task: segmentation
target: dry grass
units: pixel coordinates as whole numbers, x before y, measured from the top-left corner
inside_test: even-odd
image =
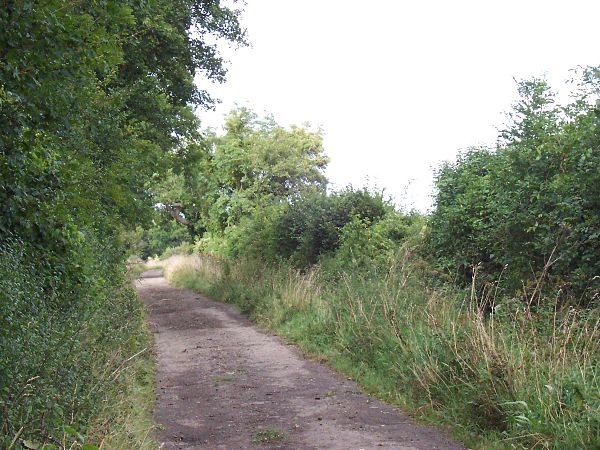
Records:
[[[600,317],[591,310],[562,309],[551,299],[541,299],[538,303],[556,306],[532,310],[532,306],[514,299],[499,299],[495,310],[486,312],[478,308],[486,301],[449,288],[430,289],[419,274],[418,265],[409,261],[407,255],[399,254],[386,273],[376,276],[371,273],[341,272],[332,277],[318,268],[303,273],[287,266],[267,267],[253,261],[234,262],[206,256],[176,257],[166,264],[167,275],[180,285],[191,287],[219,299],[235,303],[263,324],[295,340],[309,351],[328,355],[335,362],[338,355],[349,374],[357,377],[372,391],[413,410],[420,416],[450,424],[462,430],[463,436],[482,433],[486,448],[595,448],[600,442],[600,369],[597,363],[600,357]]]
[[[165,277],[170,281],[174,281],[174,277],[189,273],[213,280],[222,277],[222,268],[221,261],[214,257],[207,255],[197,256],[199,255],[174,255],[162,260],[153,261],[147,266],[150,268],[155,267],[159,267],[163,268]]]

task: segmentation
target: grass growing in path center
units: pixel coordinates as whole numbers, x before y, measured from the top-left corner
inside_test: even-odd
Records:
[[[258,432],[252,436],[252,443],[258,444],[265,443],[269,443],[283,440],[285,436],[283,432],[279,430],[275,429],[267,429]]]

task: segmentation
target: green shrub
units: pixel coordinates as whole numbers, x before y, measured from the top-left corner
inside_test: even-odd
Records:
[[[271,239],[274,252],[282,259],[291,259],[298,267],[306,267],[317,262],[321,255],[334,251],[339,247],[342,228],[356,218],[370,224],[382,219],[391,208],[383,199],[380,194],[372,194],[367,189],[359,190],[348,189],[332,194],[315,194],[293,199],[286,210],[277,218],[274,224]]]
[[[385,273],[389,268],[390,261],[397,252],[413,252],[416,243],[421,241],[420,234],[425,224],[426,218],[415,213],[407,215],[398,212],[390,211],[381,219],[371,225],[369,221],[355,217],[342,228],[339,241],[339,248],[327,258],[322,259],[321,263],[331,271],[336,267],[342,272],[348,270],[365,270],[376,271]]]
[[[455,274],[462,283],[470,284],[476,266],[481,280],[494,281],[502,276],[506,292],[521,291],[526,298],[539,297],[538,279],[563,298],[580,299],[576,302],[591,303],[600,293],[600,171],[600,118],[597,104],[581,93],[574,103],[562,108],[555,105],[553,95],[544,81],[520,83],[521,101],[515,106],[513,124],[503,135],[503,140],[496,150],[474,149],[460,155],[456,162],[442,166],[437,175],[437,192],[436,208],[431,217],[430,248],[440,266]],[[597,89],[600,78],[597,71],[588,71],[587,87]]]
[[[188,242],[184,242],[177,246],[173,247],[166,247],[163,252],[160,256],[161,259],[164,259],[174,255],[180,255],[178,254],[187,255],[192,254],[194,250],[194,245]]]
[[[22,448],[22,442],[52,443],[69,446],[71,442],[82,442],[88,432],[91,421],[101,413],[110,409],[114,415],[120,410],[114,406],[119,399],[118,392],[128,384],[131,368],[125,361],[148,345],[141,305],[132,289],[125,286],[124,270],[105,257],[111,250],[89,239],[79,250],[80,257],[70,262],[83,272],[76,277],[67,270],[60,272],[48,263],[47,254],[13,239],[0,244],[0,446],[5,448],[14,440],[17,449]]]

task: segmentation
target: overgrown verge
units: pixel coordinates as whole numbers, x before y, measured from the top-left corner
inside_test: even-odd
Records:
[[[428,266],[405,247],[394,253],[385,264],[353,265],[329,257],[307,271],[299,271],[286,264],[266,265],[256,260],[226,260],[204,255],[172,257],[165,264],[168,278],[175,284],[197,290],[220,300],[234,303],[259,323],[290,339],[306,351],[322,356],[338,369],[356,378],[368,391],[411,411],[418,418],[452,426],[461,439],[481,448],[520,448],[591,449],[600,447],[600,375],[597,363],[600,353],[600,324],[597,311],[562,308],[553,299],[544,299],[545,308],[531,308],[519,301],[503,301],[500,307],[488,312],[476,306],[482,303],[475,293],[441,285],[435,287],[429,279]]]
[[[82,248],[81,257],[71,262],[84,266],[86,270],[81,278],[59,272],[43,258],[48,256],[17,240],[0,244],[0,447],[9,449],[110,448],[157,448],[149,436],[152,426],[150,413],[153,401],[153,364],[150,353],[151,339],[145,324],[143,307],[130,285],[123,270],[100,257],[110,250],[99,244]]]

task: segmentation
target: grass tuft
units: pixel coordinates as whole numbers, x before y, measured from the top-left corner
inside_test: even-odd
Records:
[[[275,429],[267,429],[258,432],[252,436],[252,443],[258,444],[275,442],[283,440],[285,436],[283,432],[279,430]]]

